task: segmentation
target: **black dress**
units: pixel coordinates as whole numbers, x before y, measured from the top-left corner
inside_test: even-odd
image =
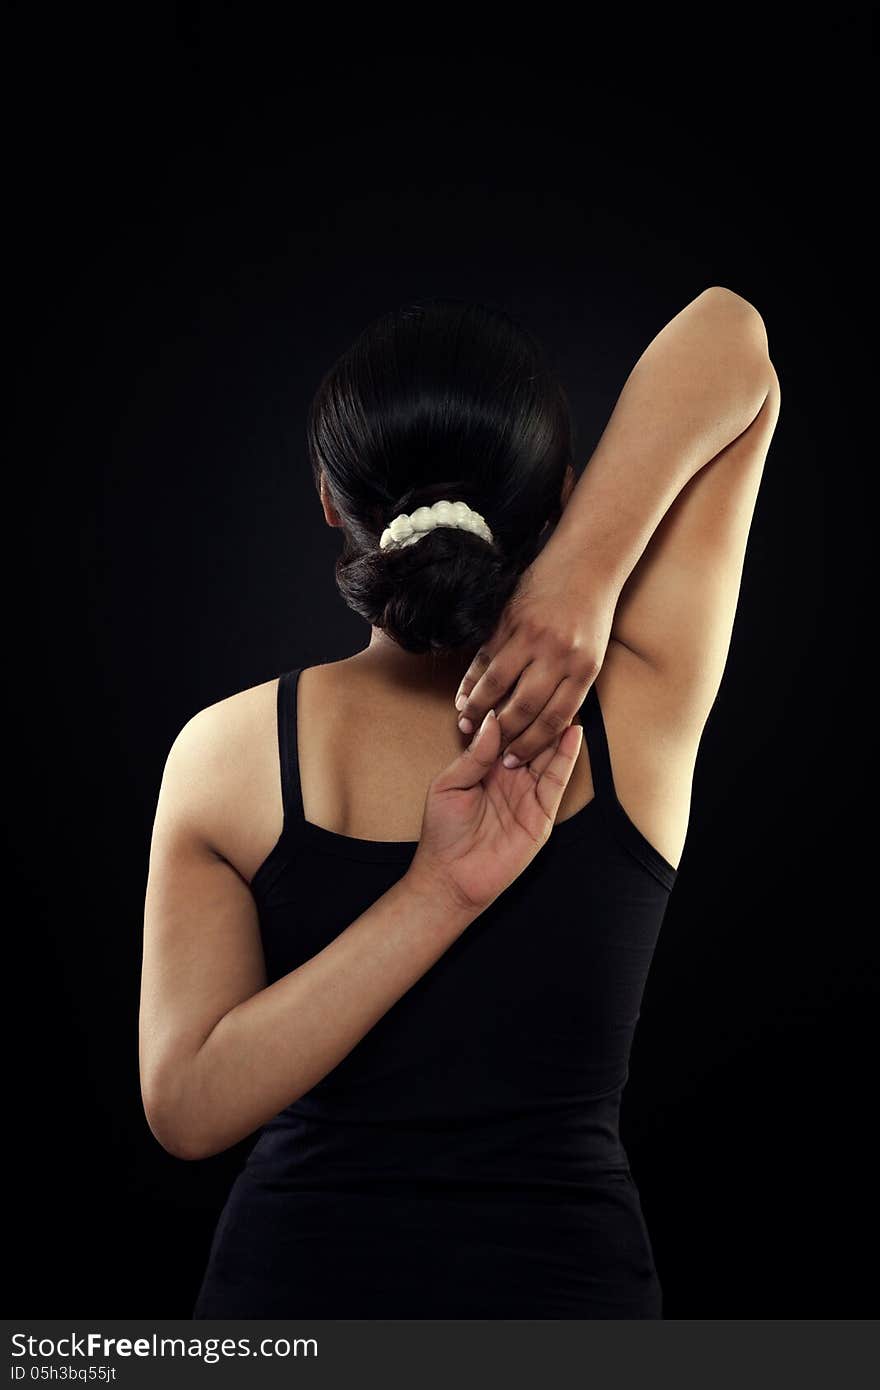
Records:
[[[642,835],[617,800],[598,693],[593,684],[580,710],[595,792],[591,802],[555,827],[547,844],[514,883],[467,929],[320,1083],[264,1126],[222,1210],[193,1314],[194,1318],[661,1318],[661,1291],[638,1194],[618,1130],[620,1100],[647,975],[676,871]],[[280,677],[277,709],[284,819],[280,838],[252,880],[270,984],[319,952],[403,875],[418,842],[379,842],[348,837],[305,821],[298,774],[296,700],[299,668]]]

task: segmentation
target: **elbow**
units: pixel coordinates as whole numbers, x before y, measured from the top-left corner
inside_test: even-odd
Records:
[[[148,1122],[155,1137],[162,1147],[170,1156],[185,1161],[192,1162],[209,1158],[219,1151],[198,1142],[196,1136],[189,1133],[184,1129],[171,1129],[163,1127],[157,1127],[148,1118]]]
[[[759,311],[743,296],[729,288],[720,286],[711,286],[702,292],[700,297],[739,312],[745,312],[760,316]]]
[[[766,326],[761,313],[750,301],[729,288],[720,286],[710,286],[698,297],[713,309],[726,315],[730,321],[739,325],[761,349],[764,355],[769,356],[769,347]]]
[[[747,300],[733,291],[722,286],[712,286],[698,297],[709,333],[710,338],[723,344],[725,355],[742,388],[756,404],[756,411],[768,393],[768,387],[772,395],[775,369],[771,360],[766,326],[760,312]]]
[[[153,1136],[162,1148],[172,1157],[187,1161],[194,1161],[210,1157],[214,1151],[201,1140],[189,1125],[160,1105],[155,1099],[150,1100],[144,1099],[144,1110],[148,1126]]]
[[[197,1121],[193,1108],[184,1098],[180,1075],[172,1083],[155,1076],[142,1081],[142,1103],[148,1126],[153,1136],[164,1150],[173,1157],[186,1161],[195,1161],[212,1157],[224,1147],[212,1144]]]
[[[150,1123],[151,1130],[165,1152],[177,1159],[193,1162],[207,1158],[212,1156],[212,1152],[190,1143],[186,1136],[166,1135],[160,1132]]]

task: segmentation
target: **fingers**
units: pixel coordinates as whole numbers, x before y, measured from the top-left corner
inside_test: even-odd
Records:
[[[497,712],[502,701],[512,688],[531,659],[525,643],[507,639],[496,654],[491,643],[484,643],[471,662],[462,680],[455,703],[459,713],[459,725],[466,734],[477,728],[490,708],[494,708]],[[462,725],[462,719],[468,721],[470,726]]]
[[[498,758],[502,744],[500,726],[494,711],[490,709],[469,746],[434,780],[434,789],[438,791],[469,788],[480,782]]]
[[[482,721],[488,707],[494,708],[501,728],[505,767],[515,767],[531,761],[565,730],[582,704],[599,669],[599,663],[590,660],[581,652],[579,661],[568,661],[568,674],[562,675],[560,660],[549,657],[535,659],[534,646],[512,638],[495,655],[484,645],[475,656],[462,680],[456,706],[460,711],[458,721],[462,732],[469,733]]]
[[[551,666],[539,661],[531,661],[517,669],[516,649],[509,644],[498,657],[491,660],[466,703],[466,710],[481,709],[481,691],[498,687],[499,692],[492,701],[501,727],[505,767],[515,767],[528,762],[560,736],[581,706],[592,681],[592,676],[571,674],[559,678]],[[502,683],[508,693],[506,700],[500,690]]]
[[[569,725],[553,750],[544,750],[553,753],[545,763],[536,783],[536,796],[543,812],[553,823],[579,754],[583,735],[582,725]]]
[[[515,767],[531,761],[566,729],[581,706],[591,683],[573,676],[564,677],[554,689],[546,678],[542,681],[537,674],[530,679],[527,671],[509,699],[497,712],[505,746],[503,762],[506,767]]]
[[[560,735],[527,764],[523,764],[536,782],[557,752],[562,735]]]

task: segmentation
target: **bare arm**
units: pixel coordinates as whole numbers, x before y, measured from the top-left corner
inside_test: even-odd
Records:
[[[651,683],[650,705],[665,732],[692,747],[708,716],[722,677],[736,609],[747,540],[765,460],[779,414],[781,393],[761,316],[749,302],[723,287],[710,287],[678,313],[651,342],[628,377],[601,438],[550,539],[526,575],[495,634],[480,648],[462,682],[459,711],[475,724],[490,706],[497,707],[509,753],[529,761],[572,717],[602,665],[610,639],[634,653]]]
[[[632,369],[599,442],[544,552],[559,561],[566,559],[580,577],[588,569],[590,580],[618,596],[672,502],[695,474],[749,427],[769,394],[773,372],[764,323],[758,311],[742,297],[722,287],[711,287],[687,305],[657,334]]]
[[[575,565],[577,587],[609,592],[615,607],[610,636],[644,660],[654,715],[673,741],[680,737],[690,747],[700,735],[720,688],[735,620],[747,544],[763,470],[780,412],[781,392],[762,317],[745,299],[715,286],[687,306],[655,338],[634,369],[561,522],[571,524],[560,545],[565,549],[580,534],[581,561]],[[546,549],[557,543],[559,527]]]
[[[218,1153],[247,1136],[327,1075],[405,992],[435,963],[479,913],[453,900],[428,877],[409,871],[325,948],[293,972],[268,986],[254,898],[243,878],[208,844],[203,827],[211,822],[208,803],[217,790],[212,770],[223,756],[223,743],[212,707],[198,714],[179,734],[167,760],[156,813],[146,897],[140,1023],[141,1084],[146,1116],[157,1141],[177,1157],[195,1159]]]
[[[775,370],[770,362],[768,392],[755,418],[742,432],[690,480],[661,521],[618,600],[611,634],[640,656],[652,677],[657,710],[670,734],[680,733],[689,743],[701,733],[719,691],[728,656],[738,604],[747,546],[764,468],[780,413],[781,391]]]

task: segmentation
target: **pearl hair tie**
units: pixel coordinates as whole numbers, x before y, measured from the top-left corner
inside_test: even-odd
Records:
[[[379,543],[381,549],[398,548],[416,543],[436,527],[442,526],[466,530],[481,537],[488,542],[492,542],[493,535],[483,516],[472,509],[463,501],[452,501],[443,499],[428,506],[419,507],[411,514],[402,513],[395,516],[382,533]]]

